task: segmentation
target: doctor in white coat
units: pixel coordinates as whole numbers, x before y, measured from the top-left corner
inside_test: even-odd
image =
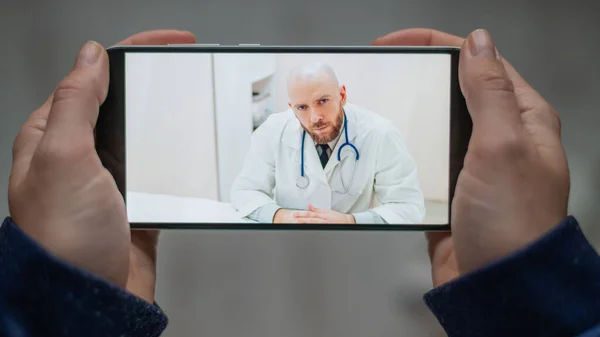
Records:
[[[233,205],[244,216],[262,223],[411,224],[421,223],[425,214],[424,199],[418,181],[416,164],[404,144],[400,134],[391,122],[372,112],[347,102],[345,85],[340,86],[333,70],[326,64],[316,63],[296,67],[290,74],[288,80],[289,109],[284,112],[273,114],[254,132],[251,138],[250,149],[239,175],[234,182],[231,195]]]

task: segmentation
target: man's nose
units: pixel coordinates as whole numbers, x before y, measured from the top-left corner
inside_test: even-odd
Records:
[[[316,123],[323,119],[323,117],[321,113],[316,109],[312,109],[311,112],[310,119],[311,123]]]

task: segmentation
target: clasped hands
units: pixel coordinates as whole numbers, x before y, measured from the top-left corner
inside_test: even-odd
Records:
[[[310,204],[308,206],[308,210],[305,211],[281,209],[275,213],[273,221],[275,223],[313,223],[326,224],[324,223],[333,224],[356,224],[354,215],[337,212],[330,209],[322,208],[317,208]]]

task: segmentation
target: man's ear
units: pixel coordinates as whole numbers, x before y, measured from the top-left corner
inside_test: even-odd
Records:
[[[341,85],[340,88],[340,90],[341,104],[344,105],[346,104],[347,98],[346,89],[345,85]]]

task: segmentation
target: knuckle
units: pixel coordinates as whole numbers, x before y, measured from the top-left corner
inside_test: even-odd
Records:
[[[54,94],[54,100],[53,98],[55,104],[63,101],[67,101],[72,99],[82,97],[80,96],[85,95],[84,84],[82,80],[76,76],[70,75],[61,81],[56,88]]]
[[[536,131],[542,130],[550,132],[553,135],[560,137],[562,128],[562,122],[560,116],[556,110],[546,103],[538,107],[536,107],[526,112],[524,119],[529,123],[535,126]]]
[[[553,128],[555,128],[558,133],[560,134],[562,127],[562,122],[559,114],[558,113],[552,106],[548,105],[547,109],[548,111],[548,117]]]
[[[49,137],[48,139],[40,144],[35,156],[35,164],[46,168],[55,167],[62,167],[65,165],[71,166],[76,165],[89,155],[91,152],[87,143],[83,142],[73,142],[66,146],[61,142],[54,141]]]
[[[22,131],[18,134],[17,135],[12,144],[12,153],[14,159],[17,155],[18,155],[21,150],[21,149],[23,146],[23,140]]]
[[[473,147],[473,153],[476,158],[488,160],[489,158],[504,160],[509,159],[516,160],[525,156],[527,147],[523,137],[515,133],[506,133],[501,136],[492,135],[485,137]]]
[[[505,72],[501,69],[497,67],[487,67],[477,74],[477,83],[476,85],[485,90],[492,91],[508,92],[513,93],[514,91],[514,85],[512,81],[507,77]]]

